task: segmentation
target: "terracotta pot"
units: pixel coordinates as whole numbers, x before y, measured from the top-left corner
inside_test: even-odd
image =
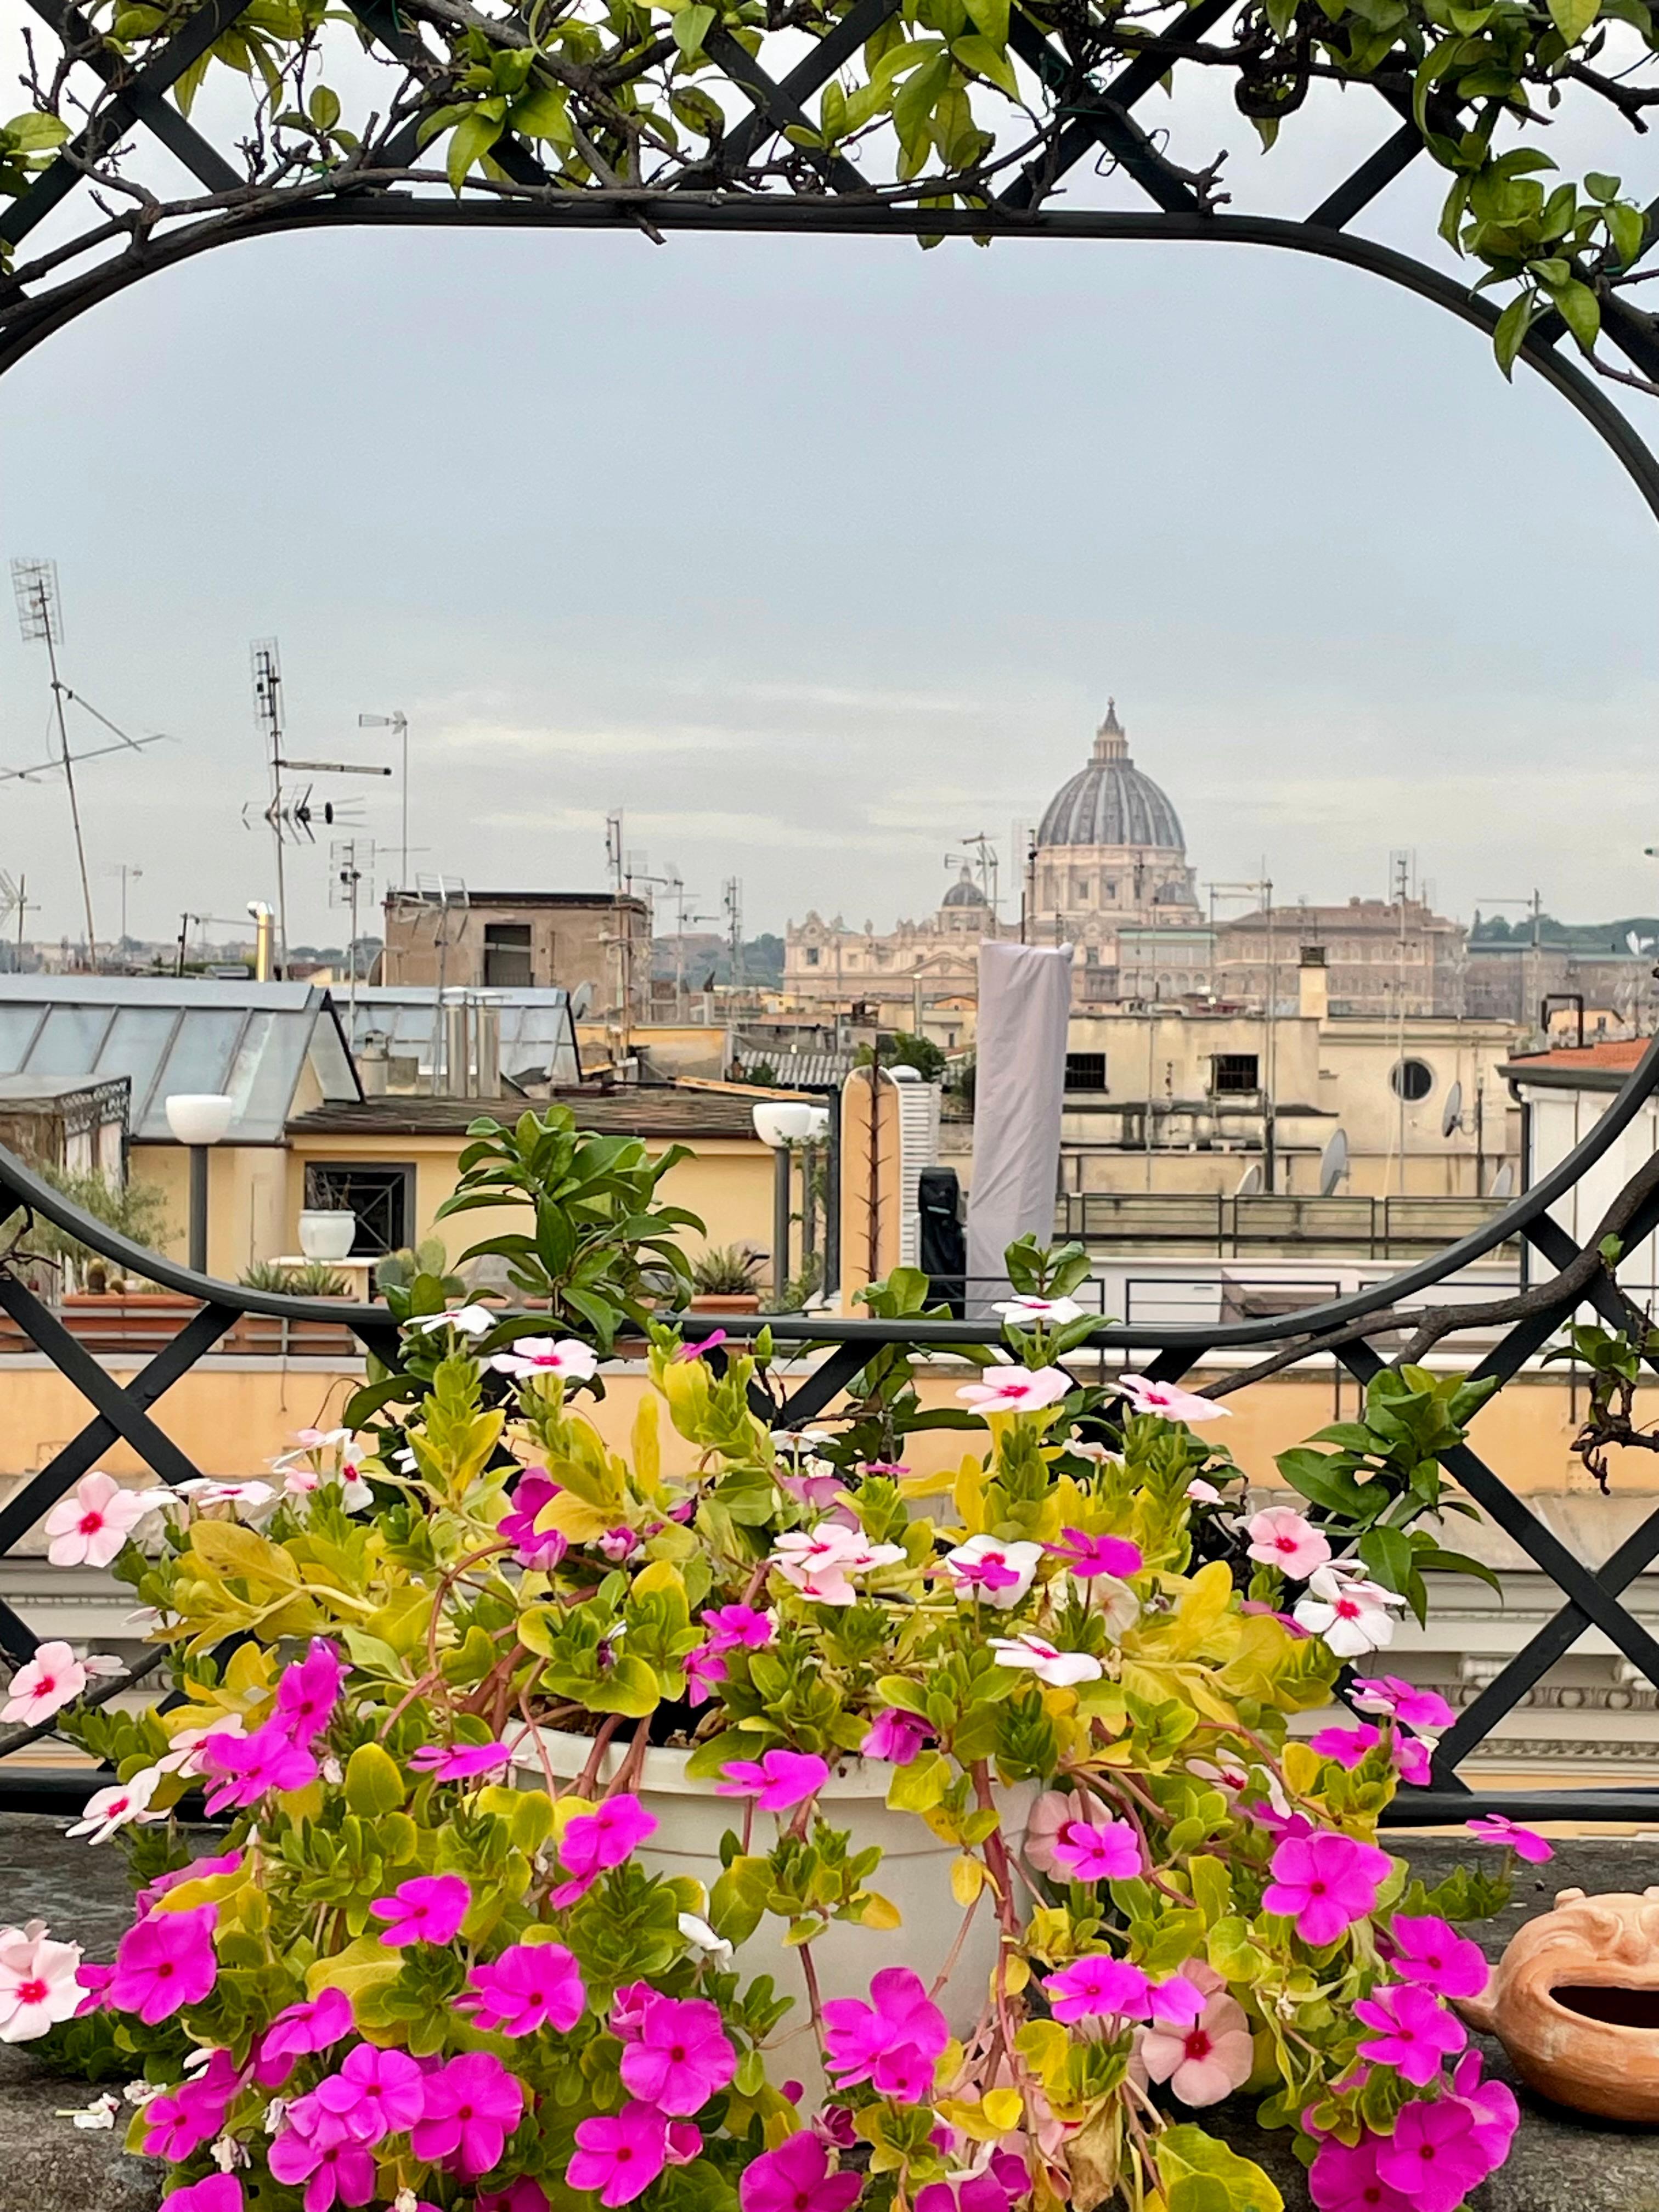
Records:
[[[687,1303],[686,1310],[692,1313],[708,1314],[759,1314],[761,1300],[757,1293],[702,1293],[693,1295]]]
[[[1640,1895],[1613,1893],[1590,1898],[1576,1887],[1558,1893],[1553,1911],[1526,1924],[1510,1942],[1480,1998],[1455,2001],[1456,2010],[1472,2027],[1498,2035],[1522,2079],[1544,2096],[1582,2112],[1629,2123],[1659,2126],[1659,1887]]]

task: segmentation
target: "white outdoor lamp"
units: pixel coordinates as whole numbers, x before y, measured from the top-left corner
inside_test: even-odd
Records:
[[[793,1143],[807,1141],[815,1134],[818,1109],[805,1102],[767,1101],[754,1104],[752,1116],[756,1134],[775,1151],[774,1215],[772,1264],[774,1291],[781,1295],[789,1279],[789,1261],[792,1163],[790,1147]]]
[[[171,1094],[163,1103],[173,1138],[190,1149],[189,1265],[194,1273],[207,1273],[208,1148],[223,1139],[230,1126],[234,1102],[229,1095],[220,1093]]]

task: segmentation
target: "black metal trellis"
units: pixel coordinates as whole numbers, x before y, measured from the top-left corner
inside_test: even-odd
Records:
[[[222,1284],[142,1249],[80,1211],[13,1155],[0,1148],[0,1227],[27,1211],[46,1218],[118,1266],[201,1302],[169,1344],[128,1384],[117,1382],[9,1267],[0,1261],[0,1307],[87,1400],[93,1418],[0,1511],[1,1558],[118,1437],[167,1484],[191,1479],[201,1472],[152,1418],[152,1407],[245,1313],[346,1327],[383,1362],[397,1364],[398,1334],[385,1308],[293,1297]],[[1659,1639],[1623,1603],[1623,1592],[1659,1553],[1659,1509],[1596,1571],[1578,1561],[1484,1460],[1466,1443],[1443,1455],[1449,1474],[1560,1590],[1563,1605],[1462,1713],[1440,1744],[1430,1786],[1401,1790],[1384,1817],[1391,1826],[1462,1820],[1478,1811],[1593,1821],[1650,1820],[1659,1814],[1659,1788],[1483,1792],[1469,1789],[1455,1771],[1588,1627],[1595,1626],[1659,1691]],[[1659,1041],[1656,1041],[1588,1138],[1533,1188],[1449,1249],[1362,1291],[1294,1315],[1205,1328],[1102,1326],[1091,1334],[1091,1348],[1139,1356],[1153,1378],[1174,1382],[1218,1350],[1269,1351],[1328,1335],[1432,1288],[1512,1237],[1522,1237],[1558,1273],[1583,1255],[1549,1211],[1611,1147],[1659,1086]],[[829,1347],[771,1416],[777,1428],[797,1428],[826,1411],[879,1345],[900,1343],[924,1352],[984,1342],[985,1325],[971,1322],[690,1316],[681,1324],[694,1340],[717,1331],[742,1340],[769,1328],[777,1344]],[[1483,1358],[1473,1373],[1506,1383],[1581,1305],[1590,1304],[1617,1325],[1624,1312],[1613,1281],[1601,1273],[1588,1289],[1546,1297]],[[0,1809],[77,1810],[89,1787],[87,1773],[0,1766]],[[37,1639],[14,1608],[0,1601],[0,1654],[16,1664],[32,1653]],[[1385,1364],[1360,1340],[1340,1346],[1334,1355],[1362,1386]],[[1630,1246],[1659,1228],[1659,1192],[1625,1231]]]

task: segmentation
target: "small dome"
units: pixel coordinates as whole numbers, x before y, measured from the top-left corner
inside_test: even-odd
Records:
[[[1113,702],[1109,701],[1108,714],[1097,731],[1092,758],[1049,802],[1036,835],[1039,847],[1138,847],[1184,852],[1184,837],[1176,811],[1162,788],[1134,767]]]
[[[984,908],[988,903],[984,893],[973,880],[968,868],[963,866],[957,882],[948,890],[942,902],[945,908]]]

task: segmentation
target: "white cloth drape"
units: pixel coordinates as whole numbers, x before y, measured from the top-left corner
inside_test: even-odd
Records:
[[[1052,1240],[1059,1163],[1073,956],[1072,946],[1041,947],[987,940],[980,945],[973,1170],[967,1225],[968,1316],[983,1316],[994,1301],[1011,1295],[1003,1273],[1006,1246],[1029,1231],[1045,1244]]]

